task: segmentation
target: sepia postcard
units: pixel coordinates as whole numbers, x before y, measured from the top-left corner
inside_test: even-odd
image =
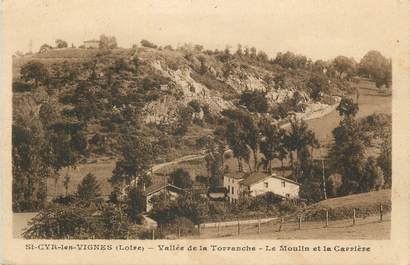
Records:
[[[2,0],[1,5],[1,80],[0,149],[1,219],[0,264],[410,264],[410,195],[409,191],[410,133],[410,1],[264,0],[121,0]]]

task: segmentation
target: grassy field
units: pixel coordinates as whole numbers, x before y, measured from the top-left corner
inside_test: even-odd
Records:
[[[390,188],[385,190],[375,191],[372,192],[356,194],[343,197],[333,198],[328,199],[312,205],[312,206],[308,207],[308,211],[310,209],[320,208],[335,209],[343,207],[354,208],[364,208],[369,207],[375,205],[379,205],[380,203],[384,203],[391,200],[391,192]]]
[[[365,193],[357,194],[325,200],[311,205],[306,208],[299,211],[292,216],[296,220],[298,215],[302,215],[311,220],[325,220],[325,212],[328,211],[329,219],[332,220],[338,220],[352,217],[354,208],[356,216],[360,218],[366,218],[372,215],[376,215],[380,213],[380,205],[384,213],[390,212],[391,208],[391,190],[381,190]]]
[[[106,160],[99,160],[96,162],[78,165],[75,169],[70,169],[68,172],[70,179],[68,186],[68,193],[72,193],[76,191],[78,185],[85,176],[89,173],[94,174],[97,178],[100,184],[102,195],[109,195],[111,192],[111,186],[108,180],[112,175],[112,171],[114,168],[116,163],[114,159],[110,159]],[[57,184],[54,179],[48,179],[48,197],[49,199],[56,196],[65,194],[65,189],[63,183],[63,178],[67,173],[67,169],[63,169],[60,174]]]
[[[365,117],[374,113],[380,113],[391,114],[392,110],[392,97],[388,96],[380,95],[376,90],[360,89],[359,106],[359,111],[357,115],[357,118]],[[332,136],[332,130],[337,127],[340,121],[340,117],[337,111],[333,111],[327,115],[318,119],[314,119],[307,121],[308,126],[314,131],[319,141],[324,142],[331,140]]]

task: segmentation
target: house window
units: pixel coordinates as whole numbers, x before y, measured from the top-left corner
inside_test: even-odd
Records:
[[[286,182],[284,181],[280,182],[282,183],[282,187],[285,187],[286,186]]]
[[[234,194],[234,187],[232,187],[232,194]]]
[[[264,187],[267,188],[268,188],[268,182],[264,182]]]
[[[228,193],[230,193],[230,186],[228,184]]]
[[[290,194],[288,193],[286,193],[286,198],[290,198]]]

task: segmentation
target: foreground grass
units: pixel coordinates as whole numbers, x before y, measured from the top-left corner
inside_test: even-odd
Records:
[[[315,204],[311,205],[306,208],[301,210],[292,216],[292,218],[296,219],[298,215],[302,215],[311,220],[324,220],[326,211],[328,211],[330,220],[338,220],[352,217],[353,213],[353,209],[355,209],[356,216],[365,218],[372,215],[376,215],[380,213],[380,204],[384,213],[390,212],[391,208],[391,190],[381,190],[365,193],[357,194],[325,200]]]

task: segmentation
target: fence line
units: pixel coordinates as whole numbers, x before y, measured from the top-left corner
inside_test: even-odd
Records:
[[[384,211],[382,203],[380,204],[377,213],[358,215],[358,211],[360,214],[360,209],[354,207],[351,211],[345,218],[330,220],[329,214],[329,210],[325,209],[322,214],[315,217],[309,215],[299,214],[299,215],[264,218],[231,221],[225,222],[220,222],[204,223],[197,226],[198,235],[199,237],[204,236],[216,235],[212,237],[231,236],[237,236],[248,233],[253,233],[257,234],[275,232],[285,232],[285,226],[287,227],[286,231],[323,228],[323,229],[330,228],[332,223],[336,223],[351,220],[351,223],[342,227],[358,225],[358,217],[364,220],[369,216],[376,217],[379,223],[386,220],[384,213],[389,211]],[[320,227],[312,227],[312,225],[316,225],[317,223]]]
[[[267,217],[263,218],[254,219],[240,220],[227,221],[215,222],[209,222],[200,224],[201,228],[213,228],[218,226],[219,225],[220,227],[237,226],[239,221],[240,226],[241,225],[252,224],[258,224],[259,222],[263,223],[267,223],[274,220],[278,219],[278,217]]]

